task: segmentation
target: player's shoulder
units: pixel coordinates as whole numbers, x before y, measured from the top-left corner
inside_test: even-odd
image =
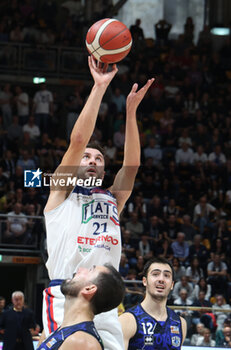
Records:
[[[134,313],[133,308],[127,310],[119,316],[119,320],[123,327],[126,326],[132,327],[134,330],[137,326],[136,318],[135,315],[135,311]]]
[[[137,331],[137,324],[136,319],[134,314],[129,311],[125,311],[125,312],[119,316],[119,320],[122,328],[124,339],[128,341],[133,337],[134,337]]]
[[[65,341],[60,348],[60,350],[83,350],[81,349],[88,350],[102,350],[102,348],[99,342],[95,337],[90,334],[86,332],[80,331],[78,331],[68,337]]]

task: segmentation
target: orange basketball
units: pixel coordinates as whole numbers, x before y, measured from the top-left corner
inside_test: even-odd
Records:
[[[121,61],[129,52],[131,48],[132,43],[132,39],[131,34],[128,28],[121,22],[115,19],[106,18],[96,22],[89,29],[86,38],[86,45],[88,52],[94,56],[98,61],[106,63],[113,63]]]

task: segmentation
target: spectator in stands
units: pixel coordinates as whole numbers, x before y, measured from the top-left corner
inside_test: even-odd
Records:
[[[212,220],[217,212],[215,207],[211,205],[211,204],[207,202],[207,195],[206,197],[205,195],[200,198],[199,203],[195,206],[194,211],[193,223],[197,226],[198,226],[200,234],[204,234],[205,227],[206,228],[214,229],[215,226]]]
[[[16,174],[15,173],[15,162],[13,158],[13,154],[12,154],[11,150],[6,150],[3,155],[3,159],[1,160],[0,161],[0,166],[2,166],[4,175],[5,175],[8,180],[12,175]]]
[[[67,116],[66,127],[67,137],[67,141],[69,140],[72,129],[81,111],[83,104],[83,99],[81,95],[81,88],[78,86],[76,86],[72,92],[66,97],[66,101],[65,104],[68,111]]]
[[[27,170],[35,169],[36,167],[35,163],[28,150],[27,151],[26,149],[21,152],[22,155],[18,160],[16,164],[17,168],[19,165],[24,171]]]
[[[184,289],[187,291],[187,296],[186,296],[191,302],[192,305],[193,295],[193,287],[191,283],[189,282],[188,281],[186,276],[184,274],[180,279],[180,281],[176,282],[174,286],[173,293],[172,291],[172,296],[174,300],[174,301],[178,298],[180,297],[180,292],[183,288]]]
[[[5,305],[6,301],[4,297],[2,296],[0,296],[0,325],[2,321],[1,321],[3,313],[4,313],[5,309]],[[4,331],[3,329],[0,329],[0,341],[3,341],[3,337]]]
[[[218,237],[212,242],[211,247],[210,255],[212,260],[214,260],[215,254],[221,255],[220,256],[221,260],[224,261],[225,261],[226,257],[226,251],[225,242],[219,237]]]
[[[145,159],[150,158],[154,159],[153,160],[153,165],[159,167],[160,167],[162,158],[162,151],[157,143],[156,139],[155,138],[151,138],[150,137],[148,146],[144,148],[144,155]]]
[[[143,257],[145,261],[146,261],[152,258],[153,256],[153,252],[152,245],[149,239],[149,236],[145,233],[143,233],[140,240],[138,244],[138,251],[137,253],[138,255]]]
[[[197,307],[201,307],[202,309],[193,312],[192,317],[192,322],[195,324],[202,322],[205,326],[212,330],[213,330],[213,321],[211,316],[209,315],[210,311],[205,309],[203,309],[203,307],[207,308],[208,307],[212,307],[212,305],[209,301],[205,299],[205,292],[201,290],[199,293],[199,297],[195,299],[192,305],[193,306]]]
[[[203,334],[204,328],[205,328],[203,323],[197,323],[196,327],[197,333],[193,334],[190,341],[190,345],[193,346],[197,346],[199,341],[200,342],[203,341]]]
[[[207,164],[208,159],[207,155],[204,151],[204,149],[202,145],[198,145],[196,149],[196,152],[194,152],[193,159],[193,163],[195,164],[197,162],[201,162],[203,166]]]
[[[117,113],[123,113],[125,112],[126,104],[126,98],[124,94],[122,94],[120,88],[116,87],[113,92],[111,102],[115,105]]]
[[[126,256],[123,252],[121,255],[121,256],[119,268],[119,271],[122,277],[124,278],[128,275],[129,267],[128,261]]]
[[[24,38],[24,34],[23,32],[20,24],[18,24],[11,30],[10,35],[10,41],[15,42],[19,42],[17,43],[23,42]]]
[[[226,158],[224,154],[221,149],[221,147],[220,145],[216,145],[214,148],[214,151],[210,153],[208,157],[208,161],[210,165],[211,166],[216,168],[224,166],[226,162]]]
[[[175,215],[170,215],[165,225],[164,226],[164,233],[165,237],[169,239],[171,242],[175,240],[177,238],[177,234],[180,230],[180,224],[177,222],[176,217]]]
[[[30,137],[31,140],[37,142],[40,135],[40,131],[39,127],[35,124],[35,121],[34,116],[30,116],[27,123],[23,126],[23,131],[24,133],[27,132],[29,133]]]
[[[27,219],[24,213],[22,213],[22,206],[21,204],[17,202],[14,206],[14,210],[13,211],[8,213],[7,215],[6,230],[4,234],[4,236],[5,242],[13,244],[18,243],[24,243],[24,239],[25,241],[27,236],[26,232],[27,224]]]
[[[185,242],[185,234],[182,232],[178,232],[177,235],[177,239],[171,245],[171,249],[172,247],[174,257],[180,258],[179,259],[182,265],[186,265],[185,264],[188,258],[189,252],[189,246],[187,242]]]
[[[129,265],[133,267],[133,265],[135,265],[137,261],[136,256],[136,250],[138,249],[136,241],[131,237],[131,233],[130,230],[125,229],[123,232],[122,237],[122,251],[126,256],[128,259]]]
[[[142,221],[143,220],[145,221],[147,214],[147,206],[143,199],[141,195],[137,194],[134,198],[134,200],[131,200],[128,205],[128,213],[136,212],[138,215],[138,219]]]
[[[23,170],[21,166],[16,166],[15,170],[15,174],[10,178],[10,187],[12,190],[16,190],[18,188],[24,188],[24,177]]]
[[[193,299],[198,299],[200,291],[203,291],[205,294],[205,300],[209,301],[211,296],[211,290],[212,292],[211,285],[207,283],[205,278],[203,277],[201,277],[197,284],[194,287],[193,295],[194,295]]]
[[[3,172],[3,168],[4,167],[0,166],[0,198],[4,195],[7,189],[7,182],[8,184],[7,178]]]
[[[197,346],[214,347],[215,347],[216,343],[215,342],[211,337],[211,333],[210,329],[206,328],[204,328],[203,333],[203,339],[198,341],[198,342]]]
[[[140,239],[142,234],[144,231],[144,227],[141,221],[138,220],[138,214],[134,212],[132,213],[131,214],[131,219],[127,222],[125,224],[125,228],[130,231],[133,239]]]
[[[193,163],[193,151],[186,142],[183,142],[180,148],[178,149],[177,149],[175,157],[176,161],[176,164],[185,167]]]
[[[148,216],[157,216],[159,218],[159,222],[163,223],[163,219],[162,221],[163,215],[163,207],[159,196],[155,195],[154,196],[150,202],[149,201],[148,210]]]
[[[36,188],[30,187],[32,188],[28,188],[26,192],[24,192],[23,205],[25,206],[25,210],[27,206],[32,204],[34,205],[34,209],[35,215],[39,215],[41,214],[43,205],[41,197],[38,191],[36,191]]]
[[[194,36],[194,25],[193,18],[191,17],[187,17],[186,21],[184,25],[184,41],[189,44],[193,44],[192,43]]]
[[[41,131],[41,132],[45,132],[49,133],[50,119],[52,115],[53,117],[53,95],[51,91],[47,90],[47,88],[46,83],[41,83],[40,86],[40,90],[35,93],[33,100],[32,115],[35,115],[36,124],[37,124]]]
[[[225,339],[226,337],[231,335],[231,320],[230,318],[226,318],[224,322],[224,324],[223,329],[217,330],[216,333],[216,346],[218,346],[231,347],[231,343],[230,345],[228,339]],[[227,346],[228,345],[230,346]]]
[[[200,262],[200,266],[205,270],[207,268],[207,264],[209,256],[208,252],[206,248],[202,243],[202,239],[201,235],[198,234],[194,236],[193,243],[189,248],[189,260],[190,260],[195,256],[197,256]]]
[[[113,144],[113,142],[111,138],[110,137],[107,141],[107,145],[104,148],[105,152],[105,156],[107,156],[109,158],[110,162],[110,164],[112,164],[116,161],[117,153],[117,149]]]
[[[11,102],[12,98],[11,87],[9,83],[5,84],[5,85],[1,91],[0,89],[0,108],[2,113],[3,119],[3,124],[5,129],[6,129],[11,125],[12,121],[12,109]]]
[[[189,137],[188,129],[183,129],[182,133],[181,131],[181,135],[178,139],[178,143],[179,147],[181,147],[183,143],[187,143],[189,147],[192,147],[192,142],[191,137]]]
[[[12,123],[8,126],[7,131],[7,138],[9,142],[9,147],[10,145],[11,150],[15,152],[18,149],[20,141],[22,140],[23,134],[22,128],[19,124],[19,120],[18,116],[15,115],[14,114]]]
[[[169,240],[165,238],[164,238],[160,240],[157,245],[154,246],[154,255],[165,258],[169,260],[172,260],[173,256],[173,251],[170,244]]]
[[[184,232],[185,236],[185,241],[189,243],[187,244],[191,244],[192,240],[193,242],[194,237],[196,234],[197,233],[194,227],[191,222],[191,218],[190,215],[185,214],[182,218],[181,231]],[[190,250],[190,247],[189,248]]]
[[[169,23],[164,19],[160,20],[155,24],[155,31],[157,42],[157,44],[161,46],[165,46],[168,42],[168,36],[171,29],[172,25]]]
[[[161,145],[162,145],[163,157],[163,161],[167,161],[170,159],[171,159],[175,158],[175,154],[177,149],[177,139],[176,134],[174,130],[173,125],[169,124],[167,127],[166,133],[163,135]]]
[[[182,276],[185,276],[186,271],[185,267],[180,264],[180,262],[179,258],[173,257],[172,261],[173,269],[174,267],[175,282],[179,282],[180,281]]]
[[[6,302],[6,301],[5,297],[1,296],[0,297],[0,317],[1,315],[5,310]]]
[[[159,222],[159,218],[156,216],[151,216],[150,218],[149,216],[147,227],[147,232],[149,232],[150,236],[152,239],[155,245],[158,244],[163,237],[163,225]]]
[[[192,305],[192,301],[188,296],[188,292],[186,288],[181,288],[179,291],[179,295],[174,301],[174,305],[184,306],[188,306]],[[185,319],[187,323],[187,328],[188,330],[191,326],[191,317],[192,311],[188,310],[181,309],[179,310],[175,310],[176,313],[185,318]]]
[[[143,30],[140,25],[141,25],[141,19],[136,19],[135,24],[130,26],[130,31],[132,35],[132,37],[133,37],[137,40],[144,40],[144,35]]]
[[[193,285],[196,285],[199,281],[200,279],[204,277],[203,271],[201,267],[200,269],[199,263],[199,259],[197,257],[193,257],[191,261],[190,262],[190,266],[187,267],[186,271],[186,275],[188,278],[189,282],[193,283]]]
[[[227,276],[227,266],[225,262],[221,261],[221,259],[220,255],[216,253],[215,255],[214,253],[214,259],[210,262],[209,262],[207,266],[208,282],[212,287],[212,295],[215,295],[215,293],[227,293],[227,281],[228,283]]]
[[[223,329],[224,323],[228,315],[228,313],[227,312],[223,312],[222,310],[226,309],[230,309],[230,305],[226,303],[226,301],[223,295],[224,294],[217,294],[216,297],[216,302],[212,305],[213,309],[221,309],[221,311],[217,311],[214,310],[213,312],[215,315],[216,316],[217,330]],[[225,291],[225,286],[221,286],[223,287],[222,290]]]
[[[115,132],[113,136],[113,140],[114,144],[119,150],[123,148],[124,147],[125,137],[125,125],[124,123],[120,125],[119,130],[120,131]]]
[[[0,326],[4,331],[4,342],[3,349],[17,349],[32,350],[34,349],[30,329],[35,328],[36,324],[34,315],[32,311],[28,308],[24,308],[24,296],[23,292],[19,291],[12,292],[12,298],[13,308],[6,311],[3,315]]]
[[[176,202],[174,198],[170,198],[167,205],[163,207],[164,220],[165,219],[166,219],[171,215],[175,215],[177,218],[179,214],[179,208],[176,204]]]
[[[46,170],[52,170],[54,167],[54,162],[52,154],[52,144],[47,133],[43,133],[40,141],[37,146],[37,154],[39,158],[39,162],[41,169]]]
[[[29,97],[27,93],[22,90],[21,85],[20,87],[19,85],[15,87],[15,91],[16,95],[14,98],[14,101],[16,105],[17,109],[17,114],[19,118],[19,124],[22,126],[27,123],[29,115]]]

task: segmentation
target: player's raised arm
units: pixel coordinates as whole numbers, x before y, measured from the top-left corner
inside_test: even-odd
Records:
[[[126,126],[125,135],[124,156],[123,165],[117,174],[114,182],[111,188],[111,192],[115,195],[118,205],[118,212],[121,212],[125,203],[129,197],[133,188],[134,183],[137,172],[140,165],[140,140],[137,122],[136,117],[136,112],[139,105],[147,91],[153,82],[154,78],[148,80],[146,84],[139,90],[137,92],[138,84],[134,84],[127,98],[126,105]]]
[[[94,84],[88,99],[75,124],[72,131],[70,139],[70,144],[63,158],[61,163],[55,172],[65,173],[65,168],[67,173],[71,172],[69,168],[64,167],[76,167],[76,171],[79,165],[85,149],[89,141],[94,130],[100,105],[107,88],[113,78],[117,72],[117,68],[115,64],[112,66],[112,70],[108,72],[108,65],[106,64],[97,63],[92,56],[88,57],[88,62],[91,74],[94,80]],[[44,211],[52,210],[64,201],[68,191],[60,190],[55,189],[51,189],[49,198]]]

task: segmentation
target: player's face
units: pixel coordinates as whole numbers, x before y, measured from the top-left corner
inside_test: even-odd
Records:
[[[168,264],[154,263],[149,267],[147,278],[143,278],[143,282],[146,287],[146,293],[150,295],[152,297],[160,300],[162,299],[166,299],[168,296],[170,292],[173,287],[173,280],[172,271],[169,265]]]
[[[84,180],[90,177],[94,177],[98,179],[103,179],[104,175],[104,168],[105,164],[103,155],[102,154],[99,150],[91,148],[86,148],[82,159],[80,163],[80,166],[78,172],[78,178],[80,178]]]
[[[74,275],[72,279],[68,279],[63,282],[61,286],[61,290],[64,295],[68,295],[73,297],[77,297],[82,288],[93,283],[92,281],[94,281],[98,276],[101,272],[108,272],[108,269],[104,266],[93,266],[93,267],[89,269],[81,267],[78,270]]]

